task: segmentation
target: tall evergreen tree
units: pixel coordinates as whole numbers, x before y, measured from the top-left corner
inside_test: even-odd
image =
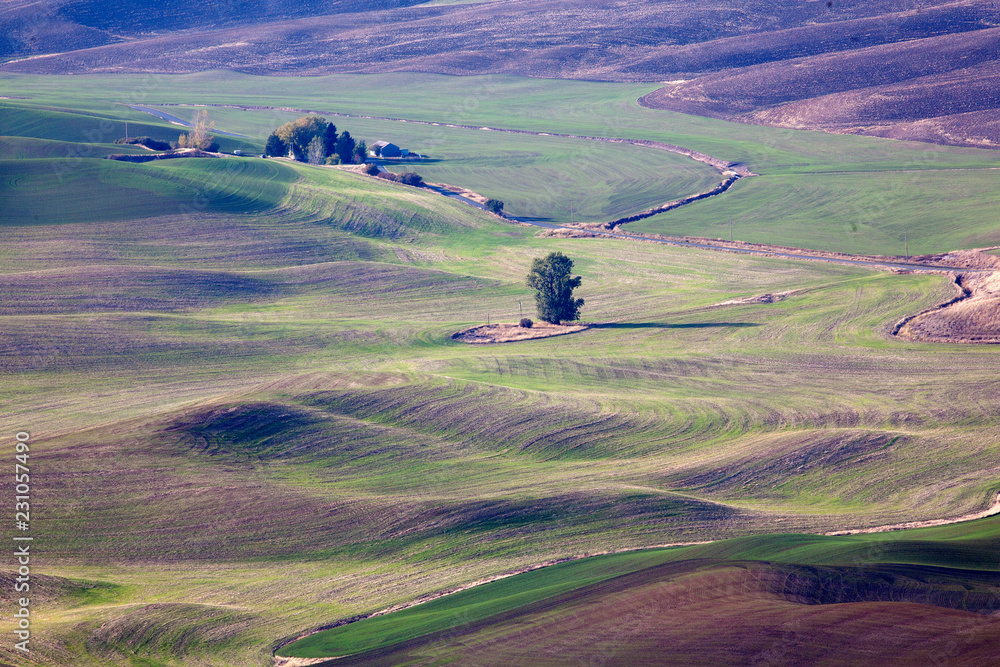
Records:
[[[323,135],[324,147],[327,155],[334,155],[337,151],[337,142],[338,138],[337,127],[332,122],[327,124]]]
[[[348,131],[344,131],[337,140],[336,147],[336,152],[342,164],[353,164],[354,158],[355,142]]]

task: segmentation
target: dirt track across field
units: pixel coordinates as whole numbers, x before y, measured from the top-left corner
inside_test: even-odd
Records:
[[[928,342],[971,344],[1000,344],[1000,270],[989,273],[981,272],[973,274],[955,273],[951,276],[957,293],[955,297],[943,303],[915,314],[900,321],[892,330],[893,335],[903,339]]]
[[[485,126],[457,124],[379,116],[347,114],[337,112],[285,107],[250,105],[216,104],[205,104],[196,106],[236,109],[246,111],[278,111],[346,118],[386,121],[464,129],[536,136],[546,136],[577,139],[613,143],[622,143],[659,149],[680,154],[709,165],[721,172],[730,171],[740,177],[756,175],[745,166],[682,147],[650,140],[639,140],[523,130]],[[177,103],[156,103],[148,106],[193,106]],[[155,115],[154,110],[141,109]]]
[[[671,237],[652,234],[624,234],[618,230],[625,223],[641,219],[709,197],[724,193],[739,179],[757,175],[745,165],[721,159],[683,147],[656,141],[554,133],[495,127],[466,125],[388,117],[347,114],[337,112],[286,107],[222,104],[208,104],[199,106],[237,109],[246,111],[271,110],[336,117],[365,119],[537,136],[550,136],[613,143],[621,143],[673,152],[709,165],[718,170],[724,181],[710,191],[699,193],[629,216],[605,223],[558,225],[507,215],[505,219],[547,229],[551,235],[568,236],[596,236],[653,242],[712,250],[795,259],[807,259],[871,267],[876,269],[906,271],[957,271],[977,273],[998,270],[978,264],[970,264],[962,258],[956,261],[956,254],[905,258],[881,256],[860,256],[735,241],[690,237]],[[148,106],[189,106],[176,103],[157,103]],[[479,203],[469,199],[468,203],[481,207]],[[447,184],[437,184],[442,189]]]
[[[535,131],[485,126],[478,126],[378,116],[347,114],[337,112],[296,108],[253,105],[207,104],[197,106],[236,109],[246,111],[277,111],[344,118],[352,118],[444,127],[467,130],[574,139],[610,143],[618,143],[651,148],[679,154],[708,165],[719,171],[723,179],[715,188],[680,199],[672,201],[636,214],[605,223],[604,228],[611,229],[626,223],[646,218],[709,197],[725,193],[738,179],[756,175],[745,165],[725,160],[683,147],[651,140],[604,137]],[[154,108],[133,106],[132,108],[163,118],[181,120]],[[191,106],[177,103],[160,103],[150,106]],[[527,219],[504,216],[519,221],[528,223]]]
[[[924,528],[952,524],[989,517],[1000,513],[1000,494],[998,494],[992,506],[979,512],[964,515],[950,519],[941,519],[907,522],[869,528],[827,532],[826,536],[835,536],[865,534],[896,531],[909,529]]]
[[[398,605],[370,614],[348,619],[314,630],[280,643],[275,650],[294,641],[321,631],[371,617],[383,615],[422,604],[446,596],[509,577],[566,562],[602,555],[666,548],[709,544],[714,541],[681,542],[610,551],[601,551],[576,555],[528,566],[495,576],[483,579],[446,591],[430,594],[409,602]],[[947,525],[989,517],[1000,513],[1000,494],[997,494],[993,504],[987,509],[953,518],[899,523],[861,529],[853,529],[823,533],[827,536],[838,536],[887,532],[909,529]],[[298,667],[337,660],[338,658],[299,659],[274,656],[275,667]]]

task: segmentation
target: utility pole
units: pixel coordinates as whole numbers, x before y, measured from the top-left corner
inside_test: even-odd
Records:
[[[733,240],[733,229],[732,216],[731,214],[729,218],[730,238],[730,242],[734,241]]]
[[[521,300],[518,300],[519,310],[519,319],[523,319],[522,304]]]
[[[125,121],[125,137],[127,143],[128,138],[128,134],[127,119]]]
[[[571,224],[574,224],[575,220],[574,209],[572,202],[570,206],[571,208]]]
[[[904,251],[907,262],[908,260],[908,244],[907,231],[904,227]]]

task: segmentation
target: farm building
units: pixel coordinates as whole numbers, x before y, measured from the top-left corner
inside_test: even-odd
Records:
[[[398,157],[402,157],[409,152],[407,151],[403,151],[396,145],[390,142],[384,141],[377,141],[373,143],[371,148],[373,153],[382,157],[391,158]]]

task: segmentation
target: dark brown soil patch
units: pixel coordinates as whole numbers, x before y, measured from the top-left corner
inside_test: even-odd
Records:
[[[1000,68],[996,54],[1000,38],[1000,29],[993,28],[957,34],[928,36],[923,38],[769,62],[718,72],[672,84],[640,99],[642,106],[779,127],[820,130],[977,147],[1000,147],[1000,126],[996,119],[997,102],[990,92],[996,89]]]

